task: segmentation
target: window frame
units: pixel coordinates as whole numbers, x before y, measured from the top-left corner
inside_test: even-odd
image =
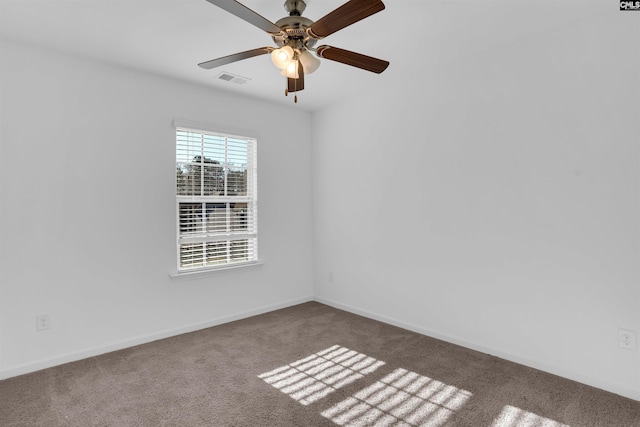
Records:
[[[178,152],[180,147],[179,132],[193,133],[202,136],[203,140],[201,147],[200,170],[208,163],[205,154],[205,138],[224,139],[224,162],[218,163],[223,172],[224,194],[205,194],[205,187],[200,183],[200,195],[188,194],[180,194],[178,180],[174,177],[176,204],[175,216],[176,220],[176,249],[175,273],[169,275],[173,278],[184,277],[197,277],[204,274],[260,264],[258,248],[258,200],[257,149],[258,135],[254,132],[192,121],[174,120],[174,144],[176,169],[185,163],[180,161]],[[227,195],[229,170],[239,170],[230,160],[230,140],[237,144],[239,140],[248,143],[246,150],[246,191],[244,195]],[[189,204],[196,206],[201,203],[199,231],[192,234],[184,233],[185,222],[185,206]],[[193,245],[202,244],[201,265],[186,266],[181,258],[183,254],[181,245],[189,245],[191,241]],[[215,245],[222,242],[226,244],[224,251],[226,262],[208,264],[207,244]],[[234,217],[231,212],[236,203],[244,203],[246,208],[243,219],[247,223],[238,230],[234,225]],[[225,218],[220,222],[201,219],[209,216],[209,209],[216,209],[220,207],[207,205],[225,204],[225,212],[224,216],[213,214],[218,218]],[[246,260],[233,261],[233,241],[244,241],[240,245],[248,255]],[[225,226],[224,231],[211,230],[211,223],[217,228],[221,223]],[[204,173],[200,172],[201,180],[205,181]],[[192,165],[199,165],[196,163],[188,162]]]

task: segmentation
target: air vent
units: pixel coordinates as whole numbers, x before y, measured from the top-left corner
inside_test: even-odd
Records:
[[[239,76],[226,72],[221,72],[217,77],[218,79],[240,85],[244,84],[251,79],[248,78]]]

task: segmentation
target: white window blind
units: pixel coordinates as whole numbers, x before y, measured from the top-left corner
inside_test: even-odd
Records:
[[[176,174],[178,271],[215,268],[234,264],[258,261],[257,238],[257,191],[256,140],[252,138],[212,133],[214,132],[176,127]]]

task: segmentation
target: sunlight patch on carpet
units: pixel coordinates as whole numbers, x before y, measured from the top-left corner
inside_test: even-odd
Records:
[[[453,413],[460,409],[473,394],[469,392],[405,369],[399,368],[375,383],[321,413],[326,418],[341,426],[353,427],[378,425],[411,426],[431,426],[435,427],[443,425]]]
[[[326,396],[334,391],[375,371],[386,363],[365,355],[337,345],[331,347],[289,364],[257,376],[279,390],[287,394],[294,399],[304,405],[308,405]]]
[[[492,423],[491,427],[571,427],[567,425],[556,421],[513,406],[506,405],[501,413]]]

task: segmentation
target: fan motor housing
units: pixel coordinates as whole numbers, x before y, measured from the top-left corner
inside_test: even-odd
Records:
[[[306,46],[311,47],[316,43],[316,40],[309,37],[306,30],[313,24],[313,21],[305,17],[293,15],[285,17],[275,22],[276,26],[280,27],[282,31],[286,34],[286,37],[282,35],[276,35],[272,37],[275,43],[279,46],[283,46],[288,44],[289,40],[294,40],[303,41]]]

